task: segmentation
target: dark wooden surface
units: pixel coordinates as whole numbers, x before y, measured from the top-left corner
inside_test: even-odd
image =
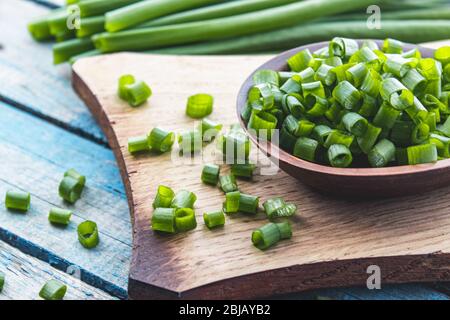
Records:
[[[57,278],[69,285],[68,298],[80,299],[127,298],[128,273],[131,250],[131,226],[125,192],[113,154],[107,146],[105,137],[87,109],[70,88],[69,67],[53,67],[49,44],[35,44],[29,37],[25,28],[28,20],[48,11],[48,7],[32,1],[18,0],[9,0],[0,2],[0,65],[0,151],[2,162],[0,169],[0,196],[8,188],[17,188],[31,191],[33,199],[32,210],[25,216],[12,214],[4,209],[2,197],[0,200],[0,271],[7,273],[7,281],[0,299],[35,299],[39,287],[50,278]],[[313,298],[319,295],[337,299],[449,299],[450,287],[443,284],[431,284],[425,285],[409,284],[383,287],[381,291],[370,291],[364,288],[329,289],[299,295],[295,294],[282,297],[288,299]],[[62,205],[54,189],[62,174],[69,167],[75,167],[88,176],[89,181],[84,198],[75,205],[74,223],[65,231],[48,225],[46,218],[49,206]],[[76,239],[75,228],[76,223],[87,218],[98,221],[103,245],[92,253],[86,252],[79,245]],[[81,272],[82,282],[64,272],[70,267]]]

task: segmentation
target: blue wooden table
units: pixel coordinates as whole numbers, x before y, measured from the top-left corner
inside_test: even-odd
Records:
[[[131,253],[131,225],[125,193],[114,157],[102,132],[87,109],[73,91],[70,84],[70,71],[68,66],[56,67],[52,65],[51,44],[35,44],[27,34],[26,25],[30,19],[46,12],[62,0],[43,1],[1,0],[0,5],[0,190],[1,198],[8,189],[28,190],[32,196],[32,208],[27,214],[19,214],[6,211],[2,203],[0,207],[0,271],[6,273],[6,283],[0,299],[36,299],[42,285],[49,279],[58,279],[69,286],[67,299],[107,299],[126,298],[128,271]],[[336,299],[450,299],[450,284],[407,284],[386,287],[375,291],[362,288],[331,289],[291,295],[280,298],[295,299],[309,299],[321,296]],[[65,170],[72,167],[88,176],[87,187],[82,199],[71,209],[75,212],[69,228],[63,229],[50,225],[47,220],[48,211],[51,206],[66,207],[57,194],[57,186]],[[76,224],[87,219],[97,221],[100,231],[101,245],[93,250],[84,250],[77,241]]]

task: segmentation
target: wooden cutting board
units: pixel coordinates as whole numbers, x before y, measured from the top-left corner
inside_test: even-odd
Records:
[[[117,158],[126,188],[133,221],[134,245],[129,284],[129,296],[133,299],[155,298],[214,299],[254,298],[318,288],[357,285],[366,286],[368,265],[378,265],[381,269],[382,285],[389,283],[450,280],[450,187],[430,193],[407,197],[365,201],[357,199],[339,199],[318,193],[282,172],[272,176],[258,175],[253,182],[239,181],[239,188],[246,193],[261,196],[261,203],[270,197],[281,196],[299,206],[299,216],[293,220],[293,237],[264,252],[257,249],[250,243],[252,230],[268,222],[262,213],[255,216],[240,214],[228,217],[224,228],[210,231],[203,225],[202,214],[207,211],[219,210],[225,197],[219,189],[202,184],[200,180],[202,163],[188,164],[174,161],[171,154],[160,155],[148,154],[133,156],[127,152],[127,138],[149,132],[155,126],[177,131],[193,129],[195,121],[184,115],[187,96],[202,92],[211,93],[215,98],[215,107],[211,118],[219,120],[227,126],[237,121],[235,100],[239,87],[250,73],[269,58],[268,56],[202,57],[165,56],[121,53],[80,60],[73,67],[73,86],[89,107],[105,132]],[[176,191],[184,188],[197,194],[196,212],[199,225],[195,231],[171,236],[163,236],[153,233],[150,227],[153,200],[158,184],[170,185]],[[117,79],[128,72],[145,81],[153,88],[153,95],[148,104],[138,108],[131,108],[117,97]],[[215,156],[211,153],[204,161],[211,162]]]

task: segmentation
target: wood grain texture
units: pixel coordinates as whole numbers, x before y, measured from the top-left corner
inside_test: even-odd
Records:
[[[384,283],[450,280],[449,265],[450,259],[450,204],[446,198],[449,188],[422,195],[394,199],[365,201],[340,199],[316,193],[294,179],[281,172],[274,176],[257,176],[254,182],[240,182],[240,189],[244,192],[261,196],[262,201],[274,196],[280,196],[299,205],[301,216],[293,221],[294,237],[263,253],[252,246],[249,238],[252,230],[267,222],[262,214],[256,216],[238,215],[228,218],[224,229],[209,231],[201,224],[194,232],[168,237],[156,235],[150,230],[151,204],[158,184],[173,186],[177,190],[186,188],[198,194],[196,209],[199,222],[204,211],[221,209],[223,194],[216,188],[204,186],[200,182],[201,163],[186,165],[171,162],[168,154],[160,156],[150,155],[130,156],[126,150],[127,138],[148,132],[155,125],[178,131],[193,128],[194,122],[183,115],[187,96],[197,92],[208,92],[215,96],[215,111],[212,117],[228,125],[236,122],[235,99],[240,85],[249,74],[269,57],[165,57],[125,53],[85,59],[75,64],[73,80],[75,88],[94,113],[109,139],[120,165],[134,219],[134,247],[128,295],[133,298],[250,298],[323,287],[355,285],[365,285],[367,265],[374,264],[380,265]],[[146,81],[153,89],[154,95],[148,104],[136,109],[130,108],[116,97],[117,78],[126,72]]]
[[[0,239],[44,261],[61,270],[65,270],[70,265],[77,265],[81,270],[83,280],[112,294],[124,298],[128,295],[126,291],[131,247],[131,224],[123,188],[111,150],[67,132],[44,121],[0,103],[0,158],[2,162],[0,171]],[[72,166],[88,177],[87,187],[81,199],[74,205],[66,205],[58,195],[58,185],[65,171]],[[30,211],[24,215],[6,211],[3,203],[6,190],[15,188],[31,192],[32,204]],[[76,228],[79,223],[88,219],[96,221],[99,227],[101,240],[100,246],[93,250],[86,250],[78,242]],[[54,227],[47,220],[49,209],[54,206],[71,208],[74,212],[71,224],[65,229]]]
[[[64,300],[109,300],[116,299],[103,291],[95,288],[68,274],[57,270],[53,268],[48,264],[35,258],[26,255],[20,251],[0,241],[0,271],[4,273],[6,277],[5,285],[0,295],[0,300],[33,300],[40,299],[38,294],[43,285],[50,279],[55,279],[65,284],[68,288]]]
[[[67,130],[106,146],[106,140],[102,132],[89,112],[70,87],[70,67],[66,65],[54,66],[52,60],[51,43],[36,43],[27,32],[27,24],[33,19],[47,13],[49,9],[33,2],[21,0],[0,1],[0,57],[0,79],[2,80],[0,88],[0,101],[6,102],[55,124]]]

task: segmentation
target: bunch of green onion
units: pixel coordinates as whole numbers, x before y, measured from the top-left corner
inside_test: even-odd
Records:
[[[405,52],[403,42],[386,38],[381,49],[374,41],[364,41],[360,46],[356,40],[345,38],[334,38],[329,44],[312,53],[307,49],[299,52],[287,60],[290,71],[259,70],[254,76],[254,85],[249,91],[247,104],[242,113],[249,129],[253,129],[260,138],[271,139],[275,130],[279,130],[279,143],[282,148],[295,156],[305,160],[335,167],[383,167],[393,165],[412,165],[431,162],[450,157],[450,47],[443,47],[435,51],[434,58],[424,58],[416,47]]]
[[[96,55],[108,52],[125,51],[143,51],[155,53],[180,54],[220,54],[277,52],[303,44],[325,40],[337,34],[341,36],[359,38],[380,38],[391,37],[410,42],[430,41],[447,38],[450,31],[450,7],[445,0],[431,0],[425,1],[411,0],[282,0],[135,0],[67,0],[67,7],[56,9],[45,16],[36,19],[29,24],[28,28],[32,36],[38,41],[55,40],[59,43],[54,46],[54,62],[76,61],[80,57]],[[382,29],[369,29],[366,25],[368,17],[366,10],[369,5],[379,5],[383,14]],[[80,20],[75,19],[73,12],[79,12]]]

